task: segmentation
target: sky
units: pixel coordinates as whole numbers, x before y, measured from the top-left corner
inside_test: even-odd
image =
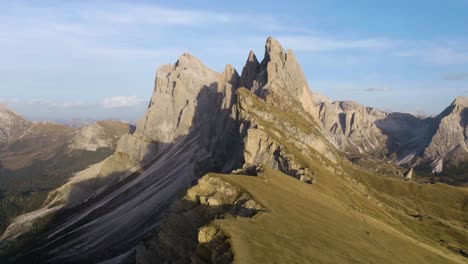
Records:
[[[228,62],[241,72],[250,50],[254,50],[259,59],[263,59],[265,42],[268,36],[273,36],[287,49],[294,49],[312,90],[336,100],[352,100],[387,111],[407,112],[420,115],[434,115],[439,113],[458,96],[468,96],[468,0],[426,1],[262,1],[100,1],[0,0],[0,103],[8,105],[29,119],[61,121],[73,118],[94,119],[116,119],[134,121],[142,117],[152,93],[156,69],[163,64],[174,63],[183,52],[190,52],[211,68],[221,72]]]

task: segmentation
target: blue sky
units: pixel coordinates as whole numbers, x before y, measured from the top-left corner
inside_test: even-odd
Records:
[[[468,0],[428,1],[277,1],[144,1],[0,1],[0,102],[11,106],[29,118],[37,120],[64,120],[72,118],[114,118],[126,120],[135,120],[142,116],[152,92],[156,68],[162,64],[175,62],[180,54],[187,51],[198,57],[213,69],[220,71],[230,62],[240,72],[250,49],[254,50],[261,60],[266,38],[271,35],[278,39],[284,47],[294,49],[313,90],[337,100],[352,100],[388,111],[397,111],[431,115],[439,113],[458,95],[468,96]]]

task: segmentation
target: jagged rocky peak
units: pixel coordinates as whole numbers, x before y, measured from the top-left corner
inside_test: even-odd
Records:
[[[314,108],[313,97],[305,76],[292,50],[285,51],[279,42],[271,36],[266,40],[265,49],[265,55],[260,65],[252,51],[249,56],[243,70],[241,78],[241,86],[251,90],[267,102],[276,104],[281,107],[291,109],[300,112],[304,110],[313,116]]]
[[[232,65],[228,64],[225,68],[218,81],[217,87],[217,91],[222,98],[221,109],[232,109],[232,107],[236,101],[236,91],[239,87],[240,81],[240,76]]]
[[[257,58],[252,50],[249,53],[249,55],[245,65],[243,68],[242,73],[240,80],[240,87],[245,87],[251,89],[260,71],[260,64]]]
[[[240,77],[235,68],[230,64],[227,64],[221,76],[220,82],[228,82],[236,86],[239,86],[240,78]]]
[[[465,106],[463,107],[468,107],[468,97],[464,96],[458,96],[453,102],[452,104],[454,105]]]
[[[423,157],[427,160],[432,161],[433,172],[439,173],[442,172],[444,165],[447,161],[455,162],[468,162],[468,97],[459,96],[455,99],[449,107],[445,109],[442,113],[433,119],[436,125],[436,130],[429,144],[425,150]]]
[[[7,105],[0,104],[0,146],[7,143],[18,133],[25,129],[32,124],[19,114],[12,109],[6,106]]]
[[[191,127],[197,105],[197,100],[201,91],[216,88],[220,74],[210,69],[198,59],[189,53],[185,53],[179,57],[177,62],[170,67],[166,65],[159,68],[157,72],[154,91],[150,105],[144,117],[137,125],[136,135],[145,137],[153,141],[162,142],[172,142],[178,137],[188,134]]]
[[[463,96],[459,96],[453,101],[452,106],[454,107],[453,112],[454,113],[458,113],[465,116],[463,117],[465,118],[461,117],[465,120],[468,120],[468,97]]]

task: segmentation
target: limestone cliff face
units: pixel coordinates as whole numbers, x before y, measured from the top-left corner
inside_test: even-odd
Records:
[[[433,167],[433,171],[438,173],[443,171],[444,162],[459,163],[468,163],[468,97],[458,97],[452,104],[439,115],[434,118],[435,124],[435,132],[429,144],[424,151],[423,158],[432,162]]]
[[[145,137],[155,142],[160,142],[164,143],[173,142],[179,137],[186,136],[191,128],[194,121],[197,108],[205,106],[203,102],[198,101],[201,92],[216,89],[220,74],[208,68],[200,61],[191,54],[186,53],[182,55],[174,65],[170,66],[166,65],[159,68],[156,75],[155,88],[148,110],[144,117],[137,125],[136,135]]]
[[[91,124],[78,129],[76,134],[71,141],[68,147],[68,151],[79,150],[95,151],[100,148],[106,148],[114,150],[116,148],[117,142],[123,135],[132,133],[132,127],[131,125],[116,121],[109,120],[105,121],[102,121]]]
[[[345,152],[357,154],[368,154],[378,158],[390,159],[400,164],[408,164],[412,166],[431,166],[436,173],[442,172],[444,161],[453,162],[467,161],[467,138],[466,140],[467,101],[466,97],[459,97],[449,107],[436,117],[432,118],[419,118],[409,114],[401,113],[389,113],[361,105],[355,102],[345,101],[334,102],[323,98],[320,100],[316,100],[317,110],[315,119],[319,121],[325,136],[338,148]]]
[[[263,164],[271,168],[276,169],[296,178],[300,178],[300,171],[307,169],[303,163],[301,156],[310,156],[314,154],[321,157],[320,163],[325,164],[329,162],[335,164],[337,157],[333,147],[321,134],[311,121],[306,118],[299,118],[295,112],[285,110],[265,102],[246,89],[242,88],[238,90],[238,98],[237,107],[239,120],[241,121],[240,128],[244,146],[244,159],[246,164]]]
[[[6,144],[20,133],[28,128],[32,124],[24,118],[13,110],[8,107],[4,105],[0,104],[0,148]]]
[[[241,79],[241,86],[250,90],[262,98],[269,103],[274,104],[278,107],[292,109],[298,112],[303,112],[304,110],[308,113],[312,115],[314,111],[314,106],[310,89],[301,67],[298,62],[292,50],[285,51],[276,39],[269,37],[265,46],[265,55],[260,65],[252,51],[250,54],[247,61],[243,69]]]
[[[191,54],[184,53],[174,65],[166,65],[162,66],[157,70],[154,91],[148,109],[143,117],[138,123],[134,134],[123,137],[118,144],[118,152],[126,154],[136,163],[143,162],[147,162],[171,144],[187,136],[193,128],[193,123],[197,117],[195,115],[202,112],[200,108],[206,107],[206,103],[199,101],[201,93],[207,93],[216,89],[218,79],[221,75],[208,68],[200,61]]]
[[[325,132],[338,148],[344,151],[352,153],[370,154],[382,158],[393,155],[396,160],[401,160],[411,155],[416,155],[421,152],[427,139],[430,128],[430,124],[420,119],[408,114],[398,113],[388,113],[368,107],[363,106],[355,102],[349,101],[339,101],[335,102],[327,101],[322,101],[318,103],[318,119],[324,128]]]
[[[326,134],[329,134],[329,139],[339,148],[344,151],[359,153],[373,153],[383,151],[386,147],[385,143],[387,138],[381,131],[375,122],[385,118],[385,114],[379,111],[363,106],[351,101],[335,102],[327,102],[325,101],[318,104],[317,118],[323,126]]]

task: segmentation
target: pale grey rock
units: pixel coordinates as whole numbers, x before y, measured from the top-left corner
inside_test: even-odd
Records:
[[[322,154],[324,158],[336,164],[336,158],[332,147],[316,130],[317,134],[306,134],[310,132],[309,127],[314,125],[311,123],[307,123],[309,126],[303,127],[298,127],[289,120],[281,118],[270,111],[265,110],[283,111],[281,109],[269,105],[257,97],[251,92],[244,89],[240,89],[238,95],[237,108],[239,112],[239,117],[242,121],[240,128],[243,139],[245,164],[257,164],[279,170],[298,179],[300,178],[298,171],[305,166],[299,162],[296,157],[287,150],[284,146],[287,144],[296,148],[306,156],[316,151]]]
[[[314,105],[311,92],[305,76],[292,50],[285,51],[276,39],[268,37],[265,47],[265,56],[259,66],[255,55],[251,52],[244,67],[241,78],[241,86],[249,89],[270,103],[274,104],[278,107],[285,108],[299,112],[305,111],[311,115],[314,111]]]
[[[406,179],[412,179],[413,173],[413,168],[410,168],[408,171],[403,174],[403,178]]]
[[[0,103],[0,149],[4,145],[9,143],[13,138],[20,136],[19,134],[28,129],[32,124],[32,123],[27,120],[19,114],[12,109]]]
[[[460,96],[446,109],[441,114],[434,118],[437,128],[430,142],[424,151],[423,158],[433,162],[434,167],[434,172],[439,173],[443,170],[443,164],[447,161],[457,161],[459,158],[461,162],[468,162],[468,160],[463,153],[468,153],[468,97],[464,97]]]
[[[107,121],[102,121],[79,128],[76,133],[71,142],[69,143],[68,147],[68,151],[79,150],[95,151],[101,148],[106,148],[111,149],[115,151],[118,140],[124,135],[130,133],[131,129],[131,125],[116,121],[109,120]]]
[[[81,129],[79,133],[75,136],[72,142],[69,147],[70,150],[82,150],[95,151],[99,148],[112,148],[112,139],[105,136],[105,132],[103,128],[97,124],[93,125],[87,126]]]
[[[340,150],[355,154],[370,154],[377,158],[392,160],[398,164],[410,164],[416,166],[431,166],[434,173],[442,173],[445,161],[462,163],[467,161],[466,155],[468,151],[466,130],[468,117],[467,102],[466,97],[459,97],[444,111],[439,115],[433,118],[422,118],[403,113],[389,113],[361,105],[355,102],[345,101],[332,102],[326,98],[315,97],[317,110],[315,118],[321,126],[325,137]]]
[[[275,155],[280,149],[280,145],[274,140],[265,132],[259,129],[249,128],[247,131],[247,135],[244,140],[244,157],[246,163],[255,164],[260,163],[264,164],[269,167],[276,169],[279,167],[277,160],[275,159]]]
[[[144,118],[139,121],[135,134],[149,139],[155,142],[169,143],[175,141],[176,139],[187,135],[192,127],[195,115],[196,108],[207,107],[199,104],[204,103],[208,103],[200,100],[202,90],[216,89],[220,74],[210,69],[194,56],[185,52],[173,66],[166,65],[159,68],[156,75],[155,88],[149,107]]]
[[[309,177],[310,176],[301,175],[300,177],[300,181],[301,181],[308,184],[312,184],[313,182],[313,178]]]
[[[116,153],[121,153],[128,156],[132,160],[135,165],[139,163],[146,163],[152,160],[154,157],[153,155],[158,152],[158,146],[155,142],[149,141],[145,138],[141,138],[136,135],[126,134],[121,137],[117,144]]]
[[[254,81],[256,80],[257,76],[260,72],[260,64],[258,61],[256,56],[253,51],[250,51],[248,58],[244,67],[243,68],[240,81],[240,87],[250,88],[253,87]]]

